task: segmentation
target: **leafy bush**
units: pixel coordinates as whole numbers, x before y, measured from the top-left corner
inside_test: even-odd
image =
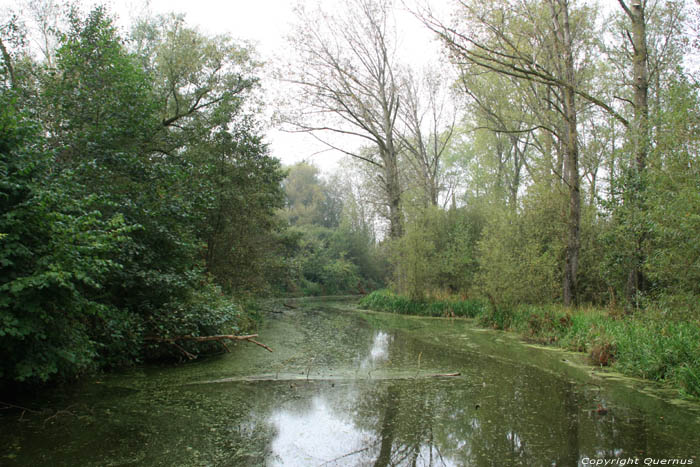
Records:
[[[27,118],[14,113],[12,106],[2,102],[0,106],[0,216],[0,230],[4,234],[0,243],[0,352],[3,356],[0,366],[0,377],[20,381],[45,381],[57,375],[71,377],[93,367],[100,346],[91,337],[91,329],[114,311],[113,307],[101,299],[107,277],[122,266],[111,258],[125,242],[130,229],[118,213],[105,220],[96,207],[98,197],[75,194],[70,188],[76,181],[72,172],[67,171],[53,176],[48,168],[50,154],[44,152],[44,142],[37,127]]]

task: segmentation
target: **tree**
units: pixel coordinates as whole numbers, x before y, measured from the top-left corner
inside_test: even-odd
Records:
[[[299,62],[284,78],[298,88],[298,97],[294,105],[299,111],[285,119],[294,131],[309,132],[326,144],[370,165],[379,172],[378,178],[383,188],[389,210],[389,237],[396,238],[402,234],[401,203],[401,191],[398,159],[400,147],[396,132],[400,103],[400,85],[391,40],[390,14],[391,2],[383,0],[352,0],[342,13],[328,14],[318,10],[315,15],[302,9],[298,11],[299,22],[293,41],[294,48],[299,52]],[[327,132],[358,139],[372,150],[368,153],[346,149],[322,136]]]
[[[456,98],[449,93],[444,78],[434,71],[426,71],[419,77],[410,72],[406,74],[406,82],[402,87],[404,94],[400,117],[405,129],[399,136],[407,154],[407,158],[414,174],[423,191],[428,204],[438,206],[440,192],[444,189],[442,181],[444,157],[453,139],[457,112],[452,100]]]
[[[189,190],[197,201],[195,208],[203,213],[197,217],[196,230],[198,238],[205,242],[205,262],[207,271],[228,291],[243,292],[258,292],[267,288],[268,270],[276,261],[277,235],[281,223],[278,217],[278,211],[283,205],[283,193],[281,184],[284,174],[277,159],[270,157],[268,150],[257,130],[255,122],[251,118],[249,122],[240,121],[229,131],[219,130],[185,152],[198,169],[192,175]]]
[[[1,109],[0,214],[2,283],[0,345],[3,355],[2,376],[23,382],[74,376],[89,369],[129,364],[142,358],[180,353],[189,357],[196,349],[193,342],[169,346],[173,337],[234,333],[247,324],[239,308],[226,298],[211,277],[237,291],[263,288],[278,236],[276,209],[282,205],[279,162],[270,157],[246,102],[257,79],[247,72],[255,68],[247,52],[224,38],[213,40],[178,22],[172,34],[148,35],[151,55],[139,56],[129,51],[105,8],[97,7],[85,14],[71,7],[51,68],[21,63],[21,48],[7,49],[11,67],[2,66]],[[32,70],[36,83],[16,79],[17,62]],[[176,52],[183,37],[197,45],[194,56]],[[3,45],[22,46],[16,41],[3,41]],[[19,98],[35,92],[33,101]]]
[[[658,139],[663,139],[649,116],[657,112],[664,112],[662,104],[666,90],[665,83],[677,82],[686,48],[683,30],[685,10],[682,2],[619,1],[620,10],[610,22],[613,35],[617,40],[605,50],[609,62],[617,73],[615,98],[631,116],[627,131],[627,144],[623,147],[625,156],[616,162],[620,172],[611,202],[615,228],[611,232],[617,245],[626,245],[626,251],[616,254],[616,261],[625,267],[617,273],[626,276],[622,288],[628,305],[640,306],[643,295],[650,292],[651,285],[645,278],[644,265],[651,250],[648,218],[647,191],[649,182],[648,159]]]
[[[290,167],[284,184],[287,200],[284,214],[291,226],[297,225],[314,224],[329,228],[337,228],[340,224],[343,206],[339,194],[333,191],[332,186],[324,182],[320,177],[320,170],[314,165],[304,162],[300,162]]]
[[[495,198],[499,199],[507,197],[507,201],[512,210],[517,210],[519,193],[526,180],[524,170],[529,167],[527,160],[529,150],[536,138],[537,123],[533,123],[524,94],[519,88],[518,81],[502,75],[491,72],[484,73],[462,66],[460,77],[457,84],[460,90],[469,98],[468,107],[471,118],[466,124],[473,128],[472,148],[479,151],[475,156],[482,159],[482,163],[491,167],[493,179],[491,191]],[[511,92],[507,95],[500,92],[505,87],[511,87]]]
[[[161,104],[160,118],[162,126],[169,129],[170,144],[155,149],[168,152],[189,141],[185,138],[197,139],[198,124],[204,124],[204,131],[228,124],[232,115],[240,113],[242,104],[254,89],[258,81],[254,74],[259,65],[252,57],[252,51],[235,43],[230,36],[222,35],[210,37],[187,25],[183,16],[171,14],[142,20],[135,25],[131,35],[134,52],[139,58],[143,68],[154,75],[158,100]]]
[[[423,14],[424,23],[441,37],[454,60],[468,63],[487,70],[528,82],[545,85],[552,95],[548,101],[560,116],[561,126],[541,122],[549,132],[557,137],[564,159],[563,183],[567,186],[569,193],[567,246],[564,259],[563,296],[564,303],[568,305],[576,301],[576,281],[580,243],[580,199],[579,158],[576,98],[579,94],[594,103],[609,109],[617,115],[611,107],[587,93],[577,80],[577,69],[574,57],[574,36],[570,20],[569,0],[521,1],[514,5],[509,2],[493,0],[486,9],[482,3],[460,1],[461,10],[469,21],[467,27],[461,30],[446,25],[427,12]],[[579,26],[586,22],[578,21]]]
[[[645,195],[648,252],[643,263],[643,271],[651,286],[646,293],[657,300],[672,314],[682,319],[692,320],[700,317],[700,249],[697,240],[700,235],[700,158],[700,122],[698,85],[685,78],[668,83],[668,88],[664,93],[661,109],[655,113],[651,121],[658,135],[647,161],[647,185]]]
[[[0,248],[0,352],[3,356],[0,366],[0,377],[7,381],[40,382],[58,377],[69,378],[94,368],[96,358],[106,341],[95,342],[96,328],[101,328],[106,316],[116,311],[104,295],[109,277],[122,266],[114,258],[117,251],[126,245],[130,229],[120,214],[105,217],[99,210],[99,199],[75,189],[79,181],[73,172],[56,173],[52,168],[52,153],[48,151],[39,123],[24,112],[19,112],[6,92],[0,96],[0,230],[3,234]],[[129,324],[123,322],[115,324],[108,332],[117,337]]]

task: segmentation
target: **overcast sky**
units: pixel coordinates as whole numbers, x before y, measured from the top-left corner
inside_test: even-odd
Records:
[[[197,26],[203,32],[211,34],[227,33],[237,39],[253,42],[261,58],[268,63],[274,62],[276,56],[284,56],[286,45],[285,37],[290,33],[294,18],[293,7],[298,0],[152,0],[148,2],[141,0],[107,0],[100,3],[106,3],[119,19],[119,24],[125,28],[136,18],[148,11],[155,14],[173,12],[185,14],[188,24]],[[329,151],[309,135],[283,133],[271,127],[266,132],[272,153],[287,165],[302,160],[311,160],[327,172],[334,169],[342,155],[336,151]],[[408,58],[418,61],[437,58],[438,49],[427,30],[406,11],[399,11],[397,21],[399,32],[400,49],[409,53]],[[0,0],[0,7],[15,8],[22,1],[10,0]],[[335,3],[341,5],[345,0],[323,0],[324,9]],[[279,85],[265,76],[265,86],[274,87]],[[91,0],[82,0],[82,5],[90,5],[98,2]],[[450,0],[433,0],[440,4],[447,4]],[[315,4],[317,0],[308,0],[308,4]],[[401,1],[397,0],[396,4],[401,5]]]
[[[206,0],[151,0],[149,7],[154,13],[176,12],[185,13],[190,24],[197,25],[205,32],[214,33],[227,33],[236,38],[254,42],[261,57],[268,62],[275,62],[275,57],[289,53],[285,39],[289,35],[294,18],[293,7],[298,1],[292,0],[236,0],[228,1]],[[286,165],[303,160],[311,160],[325,171],[333,171],[343,154],[330,150],[309,135],[283,133],[271,127],[267,132],[273,155],[281,159]],[[399,40],[403,50],[411,51],[411,55],[419,61],[437,54],[437,45],[432,42],[430,34],[415,18],[406,11],[399,11],[397,21],[400,32]],[[143,8],[144,2],[131,1],[132,7],[127,9],[132,14]],[[342,4],[345,0],[323,0],[323,6],[332,12],[332,3]],[[267,78],[266,86],[280,86]],[[315,4],[315,0],[311,0],[307,3]],[[402,3],[396,0],[398,6]]]

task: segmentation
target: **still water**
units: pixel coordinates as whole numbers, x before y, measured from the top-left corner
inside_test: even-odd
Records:
[[[274,349],[273,354],[251,344],[238,344],[230,354],[176,367],[148,367],[88,380],[75,389],[48,394],[40,405],[53,408],[41,414],[4,411],[0,417],[0,465],[17,466],[247,466],[254,465],[287,466],[491,465],[560,466],[586,465],[592,459],[645,459],[680,459],[698,464],[700,437],[700,411],[697,404],[670,402],[660,391],[634,380],[613,377],[584,364],[581,356],[529,346],[504,333],[480,330],[469,321],[429,319],[356,311],[347,303],[309,301],[283,313],[269,313],[259,339]]]

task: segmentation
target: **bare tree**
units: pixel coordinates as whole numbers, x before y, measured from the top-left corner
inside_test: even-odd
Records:
[[[444,78],[432,68],[433,71],[427,70],[419,77],[409,71],[406,76],[403,104],[400,114],[404,129],[400,137],[407,154],[409,162],[424,192],[427,203],[437,207],[442,187],[441,172],[443,158],[452,141],[455,130],[457,111],[454,101],[455,97],[449,91]]]
[[[298,62],[289,69],[283,79],[295,86],[295,97],[291,107],[294,111],[283,117],[287,131],[307,132],[323,143],[374,167],[385,194],[389,212],[390,236],[396,238],[402,235],[401,206],[401,191],[398,160],[400,141],[396,134],[396,128],[400,104],[400,87],[392,45],[391,2],[384,0],[349,0],[344,10],[328,13],[319,9],[311,12],[298,8],[298,27],[291,41],[298,54]],[[338,136],[362,141],[372,151],[362,152],[338,142]]]
[[[462,73],[458,82],[459,90],[469,97],[468,110],[472,117],[475,131],[487,131],[493,133],[494,143],[492,153],[496,163],[496,187],[499,197],[506,190],[510,207],[516,211],[518,204],[518,194],[524,179],[523,168],[531,169],[526,158],[528,150],[532,145],[537,131],[542,128],[539,124],[531,122],[529,109],[523,92],[519,90],[519,81],[497,73],[480,71],[477,67],[462,67]],[[501,90],[510,87],[510,92],[506,94]]]
[[[53,68],[55,59],[56,49],[58,45],[58,39],[60,23],[63,17],[59,3],[52,0],[28,0],[24,2],[24,6],[28,11],[31,22],[34,30],[34,41],[46,61],[47,68]]]

